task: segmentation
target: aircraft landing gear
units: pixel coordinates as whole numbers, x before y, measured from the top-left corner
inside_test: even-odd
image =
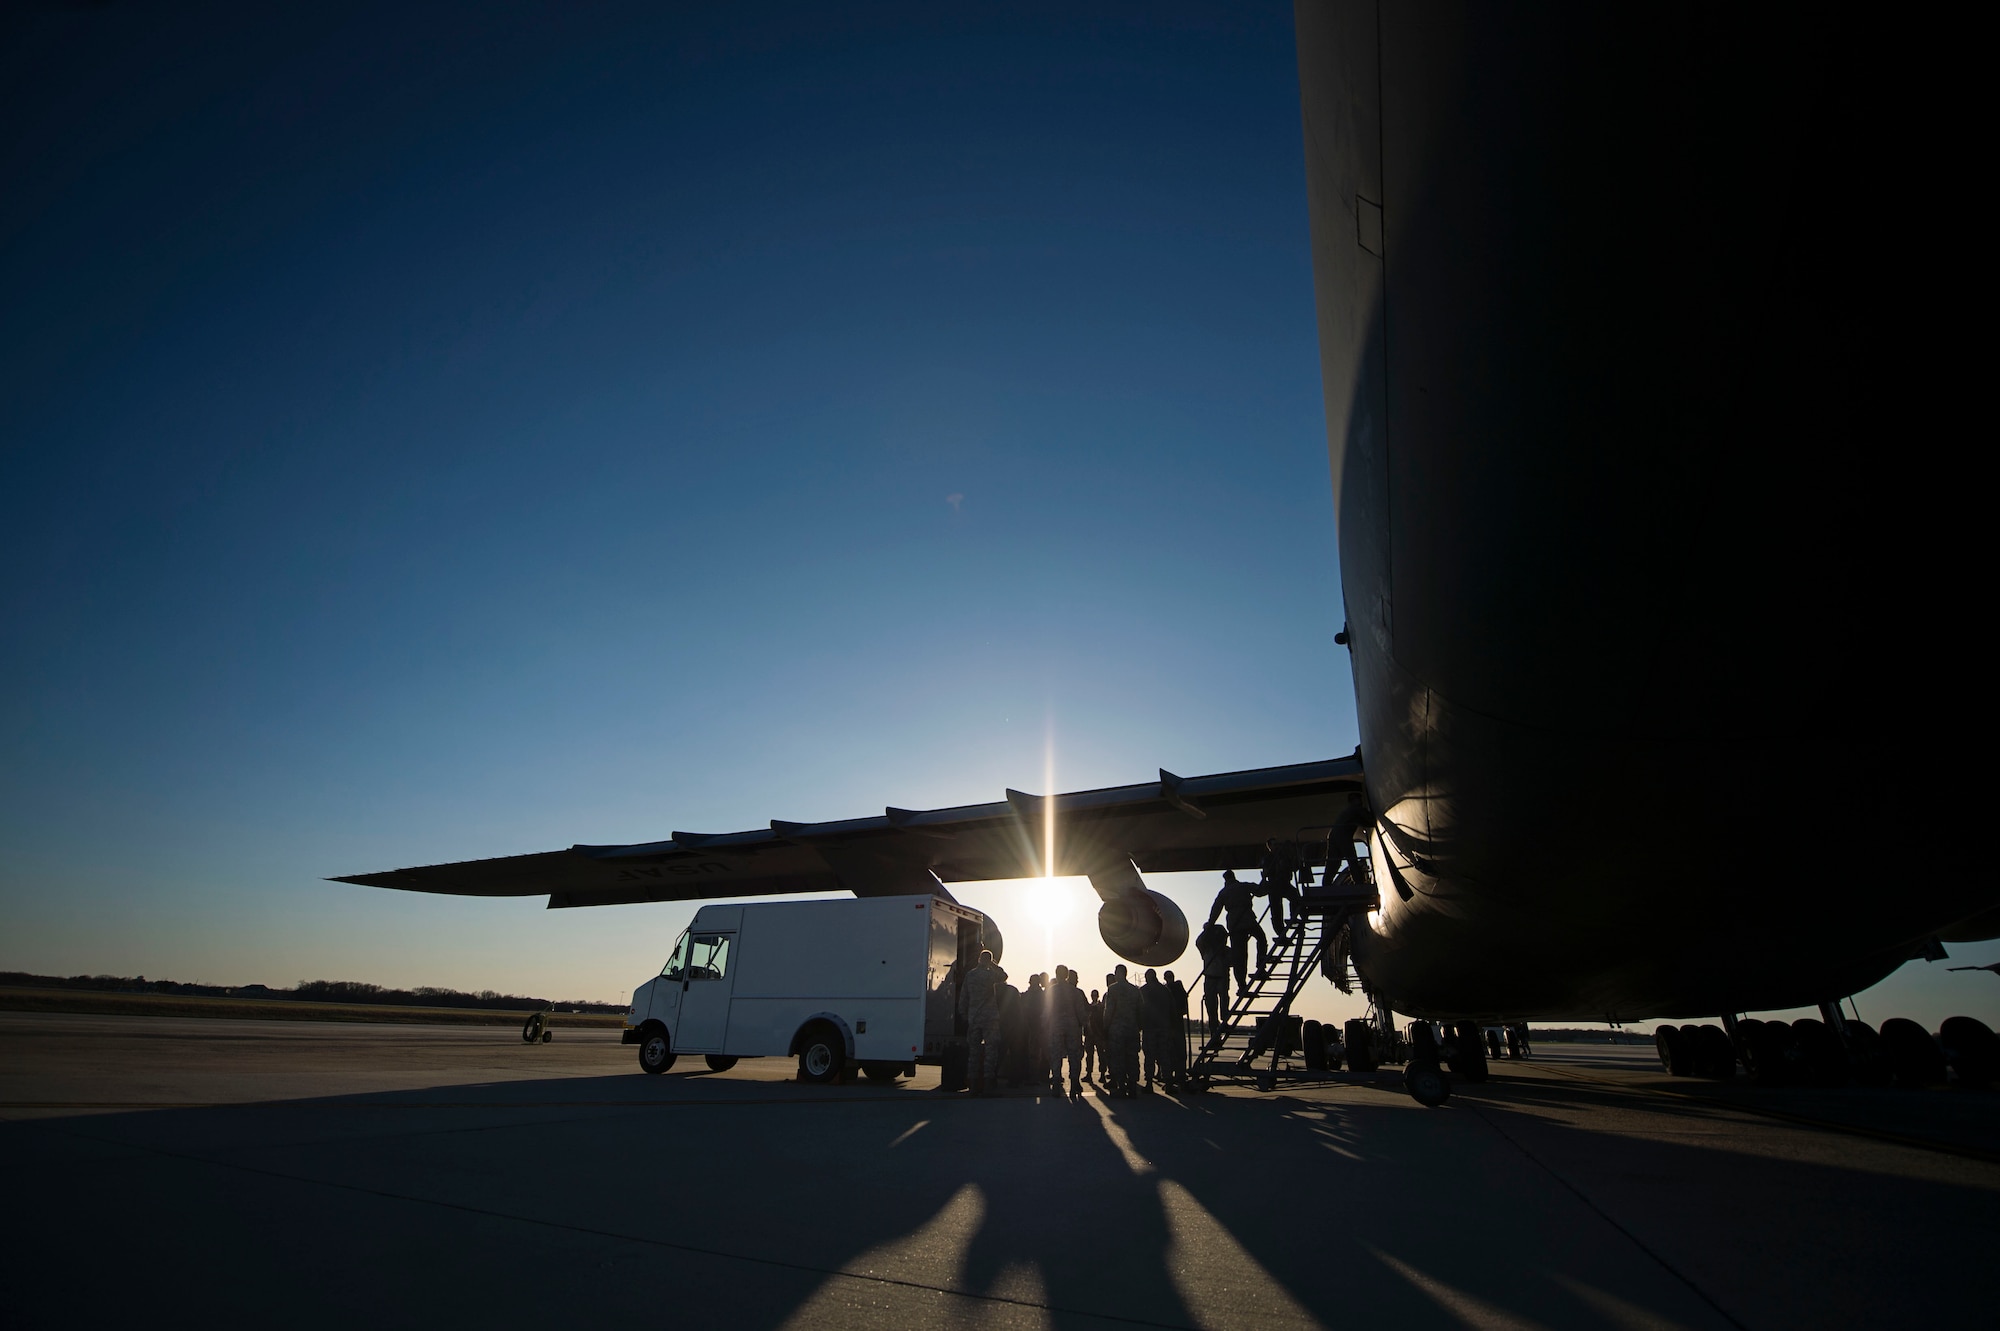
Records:
[[[1411,1029],[1409,1056],[1403,1079],[1405,1088],[1417,1102],[1427,1107],[1436,1107],[1449,1098],[1451,1091],[1449,1079],[1440,1064],[1441,1051],[1430,1022],[1418,1021]]]
[[[1449,1079],[1436,1063],[1425,1060],[1414,1060],[1405,1068],[1404,1085],[1413,1098],[1426,1107],[1438,1107],[1451,1095]]]
[[[1734,1076],[1737,1054],[1729,1034],[1721,1027],[1713,1024],[1663,1025],[1655,1029],[1655,1043],[1663,1068],[1674,1076],[1727,1080]]]
[[[1939,1083],[1945,1080],[1946,1061],[1942,1050],[1930,1034],[1914,1021],[1901,1018],[1892,1018],[1884,1022],[1880,1034],[1893,1084],[1905,1088]]]
[[[1662,1024],[1655,1029],[1655,1045],[1663,1070],[1676,1077],[1694,1076],[1693,1049],[1694,1040],[1685,1033],[1690,1029],[1671,1024]]]
[[[1450,1031],[1451,1042],[1447,1049],[1447,1064],[1453,1074],[1471,1083],[1484,1082],[1489,1077],[1484,1041],[1477,1023],[1458,1023]]]
[[[1967,1088],[1982,1088],[2000,1081],[2000,1038],[1982,1022],[1966,1016],[1947,1019],[1935,1037],[1916,1022],[1897,1017],[1885,1021],[1880,1030],[1842,1013],[1836,1004],[1821,1004],[1822,1019],[1802,1018],[1792,1022],[1724,1019],[1731,1028],[1733,1049],[1758,1085],[1875,1086],[1921,1087],[1938,1085],[1950,1079]],[[1683,1062],[1700,1057],[1690,1036],[1703,1027],[1660,1027],[1655,1036],[1664,1063],[1671,1063],[1674,1048],[1681,1047]]]
[[[1868,1086],[1883,1086],[1888,1084],[1891,1076],[1886,1054],[1879,1033],[1871,1026],[1856,1019],[1846,1022],[1846,1041],[1850,1075],[1856,1084]]]
[[[1810,1018],[1800,1018],[1792,1023],[1793,1038],[1800,1052],[1800,1064],[1808,1080],[1815,1085],[1836,1086],[1845,1083],[1847,1072],[1846,1050],[1839,1034],[1827,1023]]]
[[[1374,1071],[1379,1063],[1372,1024],[1362,1019],[1351,1019],[1344,1023],[1343,1033],[1346,1061],[1353,1072],[1366,1073]]]
[[[1956,1074],[1960,1086],[1973,1089],[1984,1089],[2000,1077],[2000,1040],[1990,1028],[1975,1018],[1964,1016],[1947,1018],[1940,1028],[1940,1042],[1948,1064]]]

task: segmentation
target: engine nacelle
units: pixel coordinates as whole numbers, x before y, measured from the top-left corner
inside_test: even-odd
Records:
[[[997,924],[988,916],[982,914],[980,941],[980,947],[991,952],[995,962],[1000,963],[1004,948],[1004,940]]]
[[[1190,931],[1187,919],[1176,903],[1157,891],[1147,889],[1143,895],[1121,895],[1100,907],[1098,921],[1102,940],[1109,949],[1129,963],[1143,967],[1157,967],[1171,964],[1183,954],[1189,942]]]

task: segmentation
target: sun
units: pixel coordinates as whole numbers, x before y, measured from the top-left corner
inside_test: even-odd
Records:
[[[1026,908],[1031,917],[1045,929],[1053,929],[1065,920],[1071,912],[1074,904],[1073,884],[1053,878],[1034,880],[1028,890]]]

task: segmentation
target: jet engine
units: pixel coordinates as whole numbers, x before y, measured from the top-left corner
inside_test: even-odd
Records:
[[[988,916],[982,915],[979,946],[985,950],[990,951],[996,963],[1000,962],[1004,948],[1004,940],[996,923]]]
[[[1186,917],[1174,902],[1157,891],[1147,889],[1140,893],[1123,894],[1102,904],[1097,920],[1104,945],[1126,961],[1145,968],[1168,965],[1183,955],[1191,935]]]

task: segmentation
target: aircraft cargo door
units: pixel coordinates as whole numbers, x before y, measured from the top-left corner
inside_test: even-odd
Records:
[[[733,985],[733,933],[695,932],[692,937],[681,997],[680,1026],[673,1039],[676,1052],[720,1052],[724,1046]]]

